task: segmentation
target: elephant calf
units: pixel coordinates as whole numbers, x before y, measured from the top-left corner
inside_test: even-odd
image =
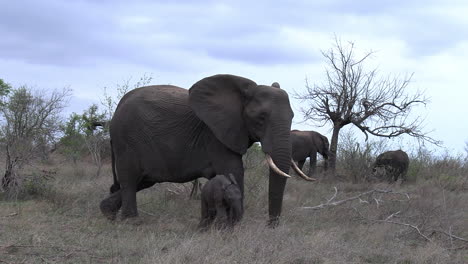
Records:
[[[389,182],[397,181],[400,176],[402,180],[406,180],[406,175],[409,165],[409,158],[406,152],[399,150],[394,151],[388,151],[381,154],[377,157],[373,167],[374,175],[381,179],[383,175]]]
[[[243,214],[242,197],[240,189],[233,175],[229,173],[229,176],[221,175],[217,175],[210,180],[203,186],[201,194],[201,220],[199,226],[200,228],[205,229],[211,225],[215,219],[217,227],[221,228],[224,227],[232,227],[237,222],[241,220]]]

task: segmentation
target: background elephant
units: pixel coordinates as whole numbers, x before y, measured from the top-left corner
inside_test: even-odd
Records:
[[[321,134],[315,131],[309,131],[291,130],[292,153],[292,157],[295,162],[298,162],[298,167],[302,170],[304,163],[309,156],[310,162],[308,176],[311,176],[315,173],[317,160],[317,153],[321,154],[325,161],[325,168],[326,170],[328,165],[329,149],[329,142],[327,138]]]
[[[388,151],[381,154],[377,157],[373,167],[374,176],[378,178],[384,178],[390,181],[397,181],[400,176],[402,180],[406,180],[406,175],[409,165],[409,158],[406,152],[399,150],[394,151]]]
[[[244,176],[242,156],[253,143],[259,141],[265,154],[270,167],[269,184],[269,224],[277,225],[281,211],[287,173],[291,165],[291,150],[290,131],[293,114],[287,93],[283,90],[263,85],[258,85],[249,79],[232,75],[215,75],[203,79],[194,84],[189,90],[169,85],[147,86],[130,91],[120,100],[110,124],[110,131],[114,179],[110,195],[101,202],[100,207],[103,214],[113,220],[121,207],[122,218],[137,216],[136,192],[160,182],[188,182],[200,177],[211,178],[218,174],[233,174],[240,188],[243,198]]]
[[[203,187],[201,193],[201,219],[199,227],[203,229],[207,228],[215,219],[217,227],[231,227],[236,223],[241,220],[243,214],[242,197],[240,189],[233,175],[229,174],[228,176],[222,175],[217,175],[206,183]]]

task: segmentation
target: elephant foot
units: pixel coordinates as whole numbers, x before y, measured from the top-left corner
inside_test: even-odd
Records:
[[[125,210],[123,207],[121,214],[121,219],[124,220],[128,219],[137,218],[138,216],[138,212],[135,210]]]
[[[227,221],[215,221],[214,226],[217,230],[226,230],[228,226],[229,225],[225,222]]]
[[[270,218],[267,223],[267,226],[270,228],[275,228],[279,226],[279,217],[270,217]]]
[[[207,231],[209,228],[213,221],[212,219],[202,219],[199,224],[198,227],[199,230],[203,232]]]
[[[121,196],[117,194],[114,194],[100,202],[100,209],[103,215],[110,220],[115,220],[116,218],[117,213],[119,210],[122,204],[120,197]]]
[[[144,223],[143,219],[142,219],[139,217],[133,216],[135,217],[129,217],[123,218],[122,216],[122,223],[135,226],[139,226],[143,224]]]
[[[116,206],[112,204],[105,200],[103,200],[100,204],[100,209],[103,215],[110,220],[115,220],[118,210],[119,209],[115,209]]]

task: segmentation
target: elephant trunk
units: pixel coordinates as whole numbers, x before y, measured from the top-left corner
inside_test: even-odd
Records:
[[[326,157],[324,157],[324,170],[327,171],[328,169],[328,156]]]
[[[268,167],[274,171],[274,172],[283,177],[289,178],[292,177],[288,174],[284,172],[280,169],[277,166],[274,162],[269,154],[266,154],[266,158],[267,164],[270,166]]]
[[[269,225],[274,227],[279,223],[279,219],[281,212],[282,208],[283,196],[287,178],[279,175],[274,169],[270,168],[269,181]],[[283,172],[287,174],[291,165],[291,145],[290,140],[289,135],[281,135],[275,138],[278,140],[274,140],[275,143],[272,149],[271,157],[276,166]]]

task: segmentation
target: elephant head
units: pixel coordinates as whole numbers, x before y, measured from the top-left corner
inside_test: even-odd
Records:
[[[248,79],[231,75],[216,75],[200,80],[189,89],[189,105],[195,113],[212,131],[218,140],[233,152],[243,155],[253,142],[261,142],[262,150],[267,156],[271,157],[269,183],[269,207],[270,223],[276,224],[281,212],[283,195],[287,178],[279,176],[288,172],[291,165],[291,150],[290,131],[293,115],[288,96],[285,91],[271,86],[259,85]]]
[[[324,169],[326,170],[328,167],[329,151],[330,147],[329,146],[329,142],[327,137],[320,134],[319,133],[319,137],[316,138],[318,142],[317,143],[318,148],[317,150],[322,156],[324,160]]]

